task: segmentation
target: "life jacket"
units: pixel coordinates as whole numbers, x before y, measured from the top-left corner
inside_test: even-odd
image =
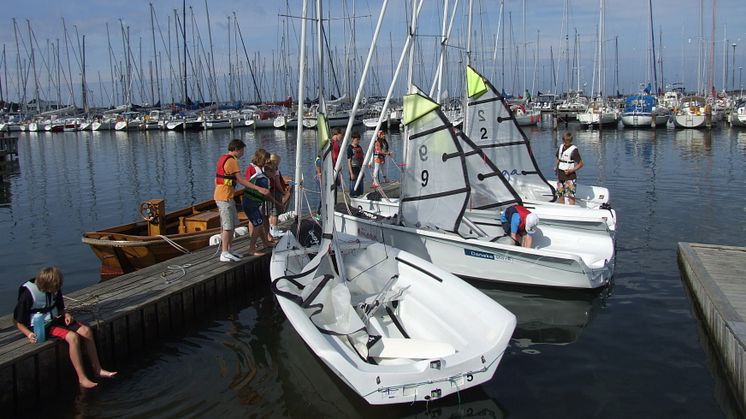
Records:
[[[514,205],[505,210],[505,216],[508,223],[510,223],[512,218],[513,214],[518,213],[520,217],[520,223],[518,228],[518,232],[526,232],[526,221],[527,217],[530,213],[530,211],[524,207],[520,205]]]
[[[576,145],[571,145],[562,151],[564,145],[559,147],[558,152],[558,158],[559,162],[558,165],[558,169],[563,170],[569,170],[574,168],[576,163],[572,158],[573,151],[577,149]]]
[[[47,325],[51,322],[53,318],[58,316],[59,312],[56,306],[56,300],[52,294],[41,291],[35,283],[36,282],[28,281],[22,285],[31,293],[33,301],[30,314],[41,313],[44,315],[44,320]]]
[[[270,184],[270,180],[264,173],[262,169],[256,166],[252,163],[250,167],[254,167],[254,173],[250,176],[249,181],[254,184],[261,187],[265,188],[269,188]],[[260,203],[266,201],[266,197],[257,191],[247,187],[244,191],[245,196],[252,201]]]
[[[353,153],[353,155],[351,159],[351,166],[354,167],[361,167],[363,163],[364,155],[363,148],[359,145],[355,146],[353,145],[348,146],[352,149]]]
[[[225,185],[235,187],[236,185],[236,176],[226,174],[224,166],[229,158],[237,158],[230,154],[224,154],[219,160],[217,164],[215,180],[216,185]]]

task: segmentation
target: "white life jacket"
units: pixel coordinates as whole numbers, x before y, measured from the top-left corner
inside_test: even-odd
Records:
[[[578,148],[574,145],[570,145],[569,147],[562,152],[562,146],[559,147],[558,152],[558,161],[559,159],[558,168],[560,170],[572,170],[575,166],[576,162],[572,160],[572,152]]]
[[[30,291],[33,301],[31,309],[31,314],[39,312],[44,314],[45,325],[51,323],[52,319],[58,316],[58,310],[55,303],[56,303],[54,296],[50,293],[46,293],[40,290],[34,282],[28,281],[22,285]]]

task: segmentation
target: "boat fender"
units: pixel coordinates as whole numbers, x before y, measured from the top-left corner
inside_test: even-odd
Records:
[[[249,232],[247,227],[245,226],[241,226],[234,229],[234,237],[239,237],[247,235]]]
[[[221,243],[221,239],[220,234],[215,234],[209,238],[209,246],[215,246],[220,244]]]

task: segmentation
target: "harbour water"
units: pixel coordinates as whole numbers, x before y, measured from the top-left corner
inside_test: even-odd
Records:
[[[612,287],[600,293],[535,290],[474,284],[518,315],[518,330],[492,382],[433,403],[382,407],[368,406],[315,358],[285,319],[266,286],[255,295],[236,297],[181,335],[170,337],[138,359],[116,367],[121,376],[93,391],[64,393],[47,413],[64,417],[501,417],[704,418],[737,417],[734,402],[681,281],[676,261],[676,242],[684,241],[746,246],[746,131],[724,127],[711,132],[673,129],[586,131],[570,125],[586,166],[579,172],[580,182],[607,186],[619,217],[616,273]],[[242,138],[249,146],[241,166],[248,164],[250,152],[259,146],[283,156],[282,171],[291,175],[295,152],[294,132],[245,130],[189,133],[158,132],[136,133],[98,132],[19,134],[19,163],[0,185],[0,233],[5,239],[0,249],[0,308],[11,313],[19,284],[45,265],[56,264],[64,271],[66,292],[98,282],[98,260],[80,240],[82,232],[135,221],[141,200],[164,197],[169,210],[211,198],[215,161],[232,138]],[[560,134],[544,126],[527,129],[539,165],[549,178]],[[302,154],[305,179],[313,179],[314,135],[311,131],[304,140]],[[400,157],[401,137],[393,134],[389,141]],[[308,181],[311,201],[315,199],[313,182]]]

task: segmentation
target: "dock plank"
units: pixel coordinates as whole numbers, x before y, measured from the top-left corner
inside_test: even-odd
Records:
[[[742,412],[746,412],[746,282],[743,277],[746,267],[746,247],[742,247],[680,242],[678,246],[678,259],[683,278],[692,296],[693,303],[699,312],[712,341],[717,349],[718,357],[727,374],[736,399],[740,405]]]

